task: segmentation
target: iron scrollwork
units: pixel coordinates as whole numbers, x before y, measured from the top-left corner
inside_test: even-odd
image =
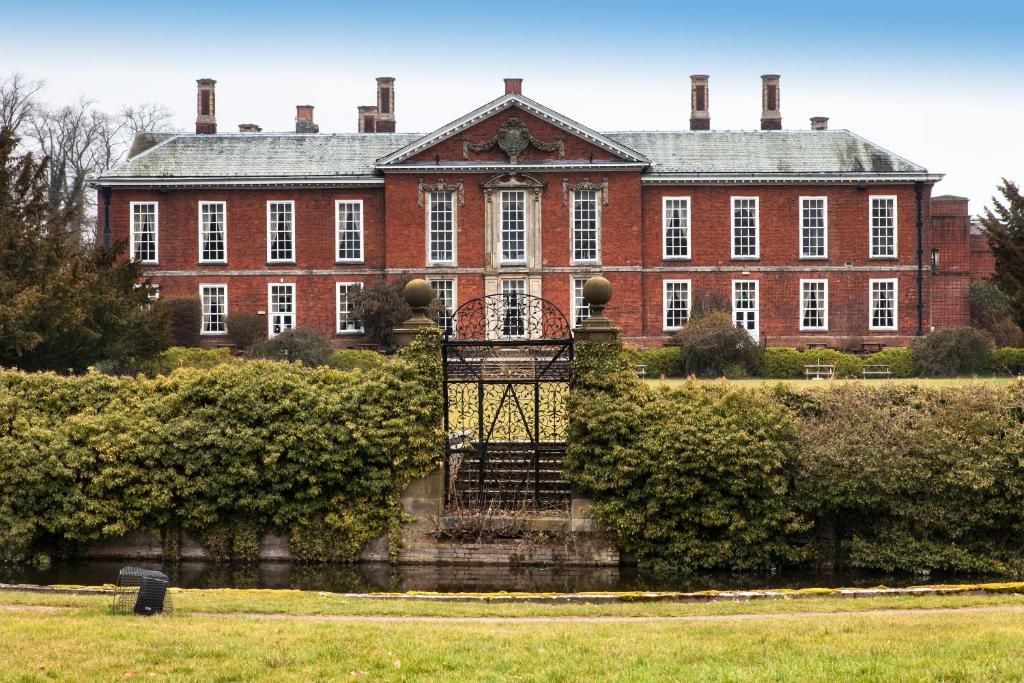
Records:
[[[513,117],[507,120],[499,129],[494,137],[481,143],[473,143],[467,138],[463,137],[463,158],[468,160],[470,152],[483,152],[491,150],[496,146],[506,154],[512,164],[518,163],[519,156],[530,147],[547,152],[557,152],[560,157],[565,157],[565,144],[563,138],[553,142],[545,142],[534,137],[527,126],[517,118]]]

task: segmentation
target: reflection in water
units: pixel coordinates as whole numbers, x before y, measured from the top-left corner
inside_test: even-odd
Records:
[[[0,583],[99,585],[115,581],[119,568],[128,564],[166,571],[174,586],[196,588],[288,588],[337,592],[421,591],[455,592],[464,591],[494,592],[503,591],[558,592],[655,590],[662,591],[694,591],[715,589],[799,588],[804,587],[906,586],[921,583],[976,582],[978,577],[931,576],[927,577],[881,575],[858,573],[819,574],[811,572],[770,574],[679,574],[646,572],[632,567],[536,567],[496,565],[483,566],[359,564],[355,565],[304,565],[281,562],[268,562],[238,566],[198,562],[185,562],[165,566],[160,563],[88,560],[59,564],[47,570],[0,566]]]

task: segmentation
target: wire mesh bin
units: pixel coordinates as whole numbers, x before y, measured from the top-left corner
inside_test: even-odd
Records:
[[[113,613],[118,614],[135,614],[148,616],[172,611],[172,604],[168,590],[168,576],[161,572],[127,565],[120,570],[117,581],[113,606]]]

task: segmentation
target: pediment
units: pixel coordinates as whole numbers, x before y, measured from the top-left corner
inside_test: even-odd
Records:
[[[508,94],[378,160],[378,168],[437,163],[470,165],[475,164],[506,165],[555,164],[562,162],[645,164],[649,161],[639,153],[548,108],[518,94]]]

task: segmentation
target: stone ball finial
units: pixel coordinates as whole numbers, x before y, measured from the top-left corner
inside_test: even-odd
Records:
[[[603,307],[609,302],[612,297],[612,286],[609,280],[600,276],[595,276],[586,280],[583,286],[582,293],[587,302],[592,306]]]
[[[424,279],[417,278],[411,280],[406,284],[403,292],[405,300],[410,307],[414,309],[426,309],[434,299],[434,292],[432,286]]]

